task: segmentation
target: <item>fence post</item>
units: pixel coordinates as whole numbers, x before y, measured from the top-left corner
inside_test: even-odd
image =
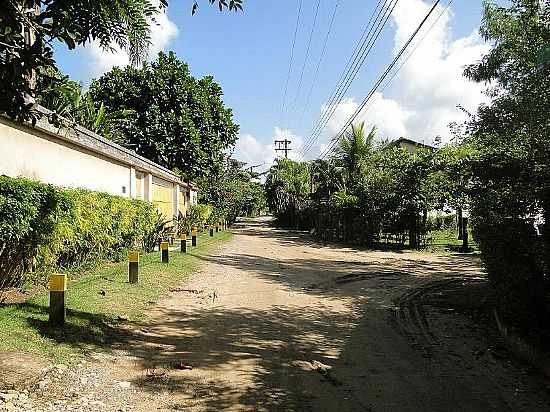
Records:
[[[192,229],[192,246],[195,247],[197,246],[197,229],[198,228],[194,227]]]
[[[162,242],[161,243],[161,255],[162,263],[169,263],[169,243],[166,241]]]
[[[214,229],[212,225],[209,226],[210,237],[213,237],[214,235]]]
[[[182,253],[186,253],[187,251],[187,234],[183,234],[181,235],[180,244],[180,249]]]
[[[55,274],[50,276],[49,281],[50,296],[49,309],[49,323],[53,326],[62,326],[65,324],[66,314],[66,302],[65,293],[67,289],[67,274]]]
[[[133,284],[137,284],[139,280],[139,252],[137,251],[129,251],[128,254],[128,271],[129,283]]]

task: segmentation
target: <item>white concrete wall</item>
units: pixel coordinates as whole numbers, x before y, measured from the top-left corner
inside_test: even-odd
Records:
[[[94,154],[76,146],[63,142],[39,131],[20,125],[15,125],[4,118],[0,118],[0,174],[16,177],[21,176],[64,187],[79,187],[129,197],[131,190],[131,168]]]

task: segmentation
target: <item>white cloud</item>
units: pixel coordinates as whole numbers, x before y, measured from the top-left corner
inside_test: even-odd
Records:
[[[264,164],[267,168],[272,164],[275,157],[274,149],[272,144],[265,145],[261,143],[253,136],[249,134],[245,134],[240,136],[235,146],[235,149],[233,157],[243,162],[246,162],[248,166]]]
[[[485,44],[476,30],[466,37],[453,39],[451,23],[453,15],[450,10],[445,11],[434,26],[437,17],[444,10],[441,6],[432,15],[408,50],[416,49],[392,83],[396,92],[391,97],[379,92],[375,93],[370,102],[355,121],[365,121],[369,128],[376,125],[379,139],[394,139],[404,136],[429,143],[440,135],[445,142],[450,138],[449,123],[465,121],[465,115],[456,105],[461,105],[469,111],[474,111],[480,103],[488,99],[483,93],[484,86],[468,81],[462,74],[465,66],[476,61],[489,50],[489,45]],[[401,0],[392,15],[395,30],[393,56],[397,54],[431,6],[422,0]],[[324,151],[331,137],[338,133],[358,107],[358,99],[349,96],[340,103],[316,145],[317,150],[311,150],[310,156],[315,156]],[[327,109],[324,105],[320,111],[321,115]]]
[[[277,157],[281,157],[283,153],[276,154],[274,145],[273,143],[265,144],[261,143],[257,138],[250,134],[241,134],[235,146],[233,157],[239,161],[246,162],[248,167],[255,165],[263,165],[256,170],[262,171],[267,169],[272,165]],[[291,130],[275,127],[271,141],[288,139],[292,142],[290,146],[289,158],[295,160],[303,160],[300,154],[304,141],[303,137],[295,134]]]
[[[89,55],[89,71],[90,77],[98,77],[115,66],[123,67],[129,65],[129,57],[127,52],[115,45],[113,47],[115,51],[111,51],[102,49],[97,41],[93,41],[87,46],[83,48],[84,52]],[[178,34],[178,29],[175,23],[170,20],[165,12],[161,12],[155,17],[155,21],[150,21],[150,31],[151,43],[148,52],[147,59],[152,59],[161,51],[165,49],[168,45]]]
[[[357,118],[357,122],[364,121],[369,131],[374,125],[377,129],[377,135],[382,138],[387,138],[403,136],[406,134],[406,122],[409,116],[408,112],[401,107],[397,101],[385,98],[379,93],[375,93],[369,105],[365,109]],[[346,98],[336,109],[332,118],[327,125],[326,131],[321,139],[321,143],[326,143],[328,139],[339,133],[350,117],[355,112],[359,106],[358,102],[353,98]],[[327,108],[323,107],[321,112]]]

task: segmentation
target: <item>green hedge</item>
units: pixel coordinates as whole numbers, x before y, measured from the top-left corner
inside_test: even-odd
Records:
[[[23,178],[12,178],[0,175],[0,289],[21,284],[26,275],[32,274],[33,280],[40,280],[44,278],[43,274],[53,271],[62,270],[103,259],[119,259],[129,247],[139,247],[146,237],[150,237],[158,218],[155,208],[149,203],[81,189],[62,189]]]
[[[177,229],[180,234],[186,233],[190,235],[192,227],[196,227],[200,232],[209,224],[213,224],[215,219],[222,218],[222,215],[218,209],[214,209],[213,205],[197,204],[191,206],[185,217],[181,212],[177,220]]]

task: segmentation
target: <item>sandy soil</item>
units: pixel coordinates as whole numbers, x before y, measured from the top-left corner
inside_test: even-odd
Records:
[[[473,322],[471,313],[441,297],[453,290],[461,302],[476,298],[474,304],[483,304],[473,291],[486,284],[475,257],[447,256],[409,252],[358,251],[350,248],[324,247],[311,242],[305,234],[271,229],[263,218],[237,226],[233,241],[203,261],[202,269],[155,308],[148,323],[132,331],[131,338],[110,354],[98,354],[59,380],[72,380],[75,388],[63,405],[64,410],[207,411],[550,411],[548,382],[501,350],[484,322]],[[44,395],[33,402],[46,410],[56,407]]]

